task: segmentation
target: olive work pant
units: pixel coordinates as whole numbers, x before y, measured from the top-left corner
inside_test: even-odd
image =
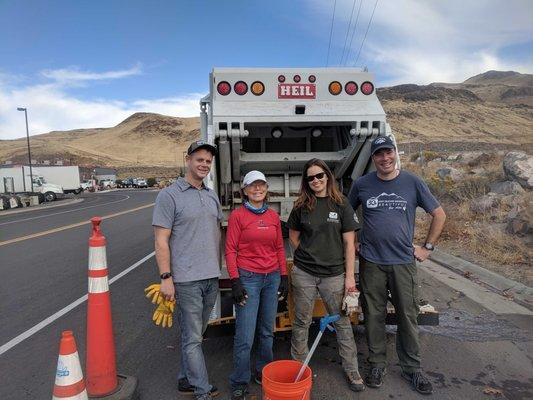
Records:
[[[303,363],[309,352],[308,343],[309,328],[311,324],[314,304],[319,293],[328,314],[338,314],[342,317],[333,324],[336,330],[336,337],[338,345],[338,349],[344,371],[348,373],[355,373],[359,375],[358,369],[357,350],[351,323],[349,319],[341,310],[344,293],[345,274],[336,276],[319,278],[309,274],[296,266],[293,266],[291,273],[292,294],[294,303],[294,316],[291,340],[291,354],[292,358]]]
[[[385,321],[387,313],[386,307],[388,298],[387,290],[390,291],[397,318],[396,348],[400,366],[404,372],[410,373],[420,370],[420,350],[417,318],[419,311],[417,300],[417,269],[415,261],[409,264],[381,265],[371,262],[360,257],[360,272],[362,303],[369,354],[368,360],[372,367],[383,367],[387,366]]]

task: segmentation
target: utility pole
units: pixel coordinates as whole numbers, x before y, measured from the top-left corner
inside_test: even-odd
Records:
[[[26,129],[27,142],[28,152],[28,157],[30,172],[31,192],[34,192],[33,185],[32,162],[31,156],[30,143],[29,134],[28,121],[27,112],[27,108],[24,108],[20,107],[16,109],[19,111],[24,111],[25,115]]]

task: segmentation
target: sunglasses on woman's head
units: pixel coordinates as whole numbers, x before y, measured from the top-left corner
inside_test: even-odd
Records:
[[[319,179],[319,180],[324,178],[325,174],[325,172],[322,172],[314,175],[310,175],[306,177],[306,179],[308,182],[312,182],[315,178]]]

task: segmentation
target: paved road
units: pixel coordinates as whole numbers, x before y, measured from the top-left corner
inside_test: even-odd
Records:
[[[31,334],[34,326],[86,294],[87,244],[90,228],[88,224],[78,225],[95,215],[112,216],[104,220],[102,228],[108,240],[108,261],[111,278],[153,253],[153,240],[150,224],[152,207],[138,208],[152,203],[157,193],[148,191],[122,191],[103,194],[89,194],[83,203],[51,209],[0,217],[0,272],[0,349],[1,399],[45,399],[51,397],[57,358],[59,334],[64,329],[74,329],[81,358],[85,360],[85,331],[86,303],[82,303],[38,332]],[[421,290],[424,296],[441,311],[441,326],[423,329],[421,334],[424,366],[435,386],[434,399],[486,399],[492,397],[482,392],[491,388],[502,392],[499,398],[514,399],[532,398],[533,394],[531,313],[434,264],[421,267]],[[152,325],[150,320],[151,304],[144,298],[142,290],[149,283],[157,281],[155,259],[149,256],[146,261],[111,285],[115,337],[119,372],[139,377],[142,399],[165,399],[188,398],[177,394],[175,379],[180,352],[177,346],[178,334],[176,329],[163,330]],[[388,337],[391,365],[384,386],[379,390],[368,389],[360,396],[347,391],[342,376],[334,336],[325,336],[312,362],[314,374],[313,399],[410,399],[419,398],[400,377],[394,350],[395,333],[391,327]],[[208,338],[203,345],[212,381],[222,390],[221,398],[228,398],[227,379],[231,369],[232,337]],[[365,371],[366,347],[362,328],[357,327],[356,333],[361,369]],[[289,353],[289,338],[279,337],[275,343],[276,358],[286,358]],[[31,335],[7,351],[5,345],[28,330]],[[250,387],[252,396],[260,397],[260,387],[254,384]]]

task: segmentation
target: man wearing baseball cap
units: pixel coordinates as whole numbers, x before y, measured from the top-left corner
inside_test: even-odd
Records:
[[[360,241],[356,246],[356,251],[359,255],[362,301],[371,370],[365,381],[368,387],[377,388],[382,385],[387,366],[385,319],[388,296],[387,291],[391,293],[398,323],[396,348],[403,377],[410,382],[414,389],[423,394],[432,394],[432,385],[422,373],[420,363],[420,351],[417,318],[419,312],[417,294],[417,268],[416,261],[422,262],[429,256],[442,231],[446,217],[444,211],[422,179],[408,172],[397,169],[397,155],[395,145],[389,136],[377,136],[371,144],[372,160],[376,168],[376,172],[371,172],[357,179],[352,185],[349,195],[350,202],[354,209],[362,207],[363,225]],[[413,244],[416,210],[417,206],[422,208],[433,218],[424,244],[418,246]]]
[[[161,280],[160,292],[166,300],[176,299],[181,341],[181,365],[178,377],[178,390],[183,393],[195,394],[196,399],[208,400],[218,394],[217,388],[209,383],[202,347],[202,337],[207,327],[209,315],[215,303],[218,292],[218,278],[220,274],[220,234],[219,223],[222,216],[221,207],[217,196],[214,191],[206,187],[203,181],[209,174],[216,151],[216,147],[204,141],[196,141],[189,146],[186,158],[187,170],[184,178],[180,177],[174,184],[162,190],[157,197],[153,215],[156,259]]]

